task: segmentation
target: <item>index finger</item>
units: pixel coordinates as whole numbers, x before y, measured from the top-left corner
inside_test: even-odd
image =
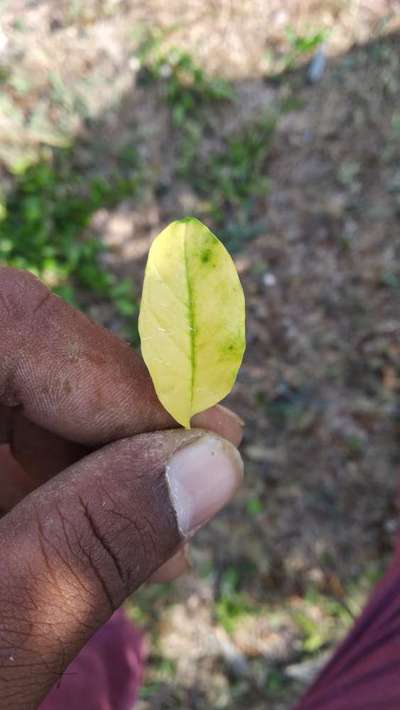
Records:
[[[141,358],[125,343],[113,334],[92,322],[88,318],[54,295],[37,279],[29,273],[7,268],[0,268],[0,403],[9,407],[18,407],[28,419],[43,428],[65,438],[85,445],[94,446],[137,433],[173,427],[177,425],[157,399],[149,374]],[[232,430],[241,426],[236,422],[227,423],[226,415],[219,410],[218,417],[211,409],[208,414],[197,419],[197,425],[206,427],[208,421],[217,424],[211,427],[231,439],[238,439]],[[6,425],[3,421],[3,432],[0,431],[0,440],[7,440]]]

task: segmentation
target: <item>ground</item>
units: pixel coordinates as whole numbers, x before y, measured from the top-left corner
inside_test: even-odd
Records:
[[[399,471],[400,398],[400,242],[398,237],[400,207],[399,2],[342,0],[277,2],[188,1],[135,3],[121,0],[40,2],[2,0],[0,47],[0,261],[33,269],[63,296],[83,307],[90,316],[137,344],[136,315],[144,264],[151,239],[173,218],[193,213],[211,225],[235,256],[247,301],[247,351],[236,386],[226,402],[247,422],[242,450],[246,469],[245,483],[236,501],[194,540],[192,572],[176,584],[143,588],[128,607],[133,618],[147,630],[149,652],[148,669],[138,709],[288,709],[348,628],[391,555],[397,526],[396,477]]]

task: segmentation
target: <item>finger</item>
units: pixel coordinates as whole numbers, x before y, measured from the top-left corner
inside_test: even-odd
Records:
[[[190,564],[188,559],[187,546],[183,546],[173,557],[166,562],[157,570],[153,574],[149,579],[149,583],[164,583],[172,581],[187,572],[190,567]]]
[[[126,597],[177,551],[183,540],[187,539],[230,499],[241,480],[242,468],[239,455],[232,445],[218,437],[194,431],[155,432],[116,442],[91,454],[30,494],[0,521],[0,698],[8,710],[36,707],[70,662],[99,626],[105,622]]]
[[[243,436],[244,422],[236,413],[221,404],[208,409],[192,418],[192,426],[210,430],[228,440],[236,446],[240,445]]]
[[[14,459],[11,454],[8,446],[0,446],[0,517],[10,510],[32,490],[32,484],[26,477],[25,473]],[[150,578],[148,582],[155,583],[162,583],[172,581],[182,575],[190,568],[190,564],[188,556],[188,545],[183,545],[173,557],[162,565]]]
[[[25,417],[20,409],[16,407],[10,416],[11,446],[14,457],[29,475],[33,485],[39,485],[81,458],[90,452],[89,447],[69,441],[54,433],[50,432],[35,424]]]
[[[11,412],[9,430],[11,443],[11,447],[7,445],[0,445],[0,508],[3,512],[8,511],[29,492],[37,486],[82,457],[89,452],[87,448],[61,438],[57,435],[47,431],[27,420],[18,408]]]
[[[86,317],[53,294],[37,279],[29,273],[0,267],[0,319],[2,335],[0,342],[0,404],[22,409],[24,416],[41,427],[62,437],[85,445],[94,446],[140,432],[171,427],[176,424],[157,399],[149,374],[141,358],[125,343],[111,333],[89,321]],[[3,424],[3,437],[9,423]]]
[[[11,454],[8,445],[0,445],[0,516],[12,508],[21,499],[33,489],[28,478],[22,468],[15,460]]]
[[[53,294],[37,279],[29,273],[0,267],[0,318],[1,328],[0,351],[0,403],[9,407],[20,407],[27,418],[47,430],[81,444],[98,445],[133,433],[172,426],[173,422],[158,401],[144,363],[129,346],[111,333],[89,321],[86,317]],[[9,425],[3,424],[3,435]]]
[[[12,451],[15,458],[30,476],[36,485],[40,484],[89,453],[89,448],[67,440],[33,423],[24,416],[20,409],[16,408],[10,416],[10,430],[12,434]],[[215,406],[193,418],[193,426],[210,430],[229,440],[237,447],[240,443],[242,438],[243,426],[242,420],[235,414],[223,406]]]

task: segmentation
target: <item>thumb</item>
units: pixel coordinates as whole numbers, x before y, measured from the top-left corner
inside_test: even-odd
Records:
[[[230,499],[242,478],[242,467],[239,454],[227,441],[198,430],[156,432],[118,441],[93,453],[67,469],[28,496],[0,521],[0,707],[15,710],[36,708],[70,662],[100,625],[104,623],[124,600],[175,552],[184,539],[200,527]]]

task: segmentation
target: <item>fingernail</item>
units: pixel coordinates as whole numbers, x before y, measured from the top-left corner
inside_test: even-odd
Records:
[[[240,484],[243,477],[243,464],[240,455],[235,447],[225,440],[211,435],[203,435],[190,444],[176,451],[167,465],[166,472],[172,502],[176,512],[179,528],[184,536],[189,536],[216,514],[232,497]]]

